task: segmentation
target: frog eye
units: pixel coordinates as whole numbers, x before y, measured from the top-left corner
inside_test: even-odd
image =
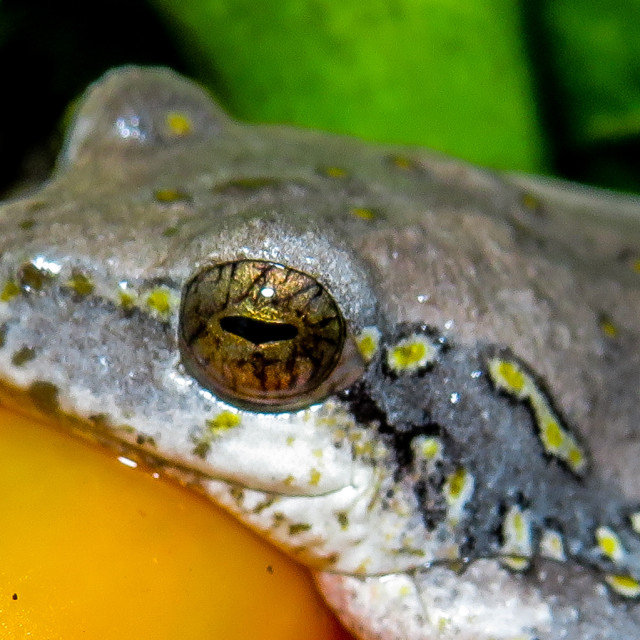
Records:
[[[335,301],[329,293],[315,278],[298,270],[263,260],[242,260],[211,265],[198,273],[186,284],[183,292],[180,316],[179,340],[183,362],[188,372],[207,388],[232,404],[269,411],[281,411],[307,405],[353,380],[361,371],[361,364],[354,365],[354,350],[344,348],[347,341],[346,323]]]

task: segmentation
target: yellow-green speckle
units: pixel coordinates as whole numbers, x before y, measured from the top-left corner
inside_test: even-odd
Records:
[[[223,411],[212,419],[206,421],[208,431],[213,435],[218,435],[230,430],[240,425],[241,421],[241,417],[237,414],[229,411]]]
[[[433,343],[424,335],[420,334],[415,334],[404,339],[400,340],[397,344],[390,348],[387,354],[387,365],[394,373],[413,373],[423,368],[434,361],[437,354],[437,350]]]
[[[66,284],[70,288],[79,296],[84,297],[93,293],[95,286],[91,279],[79,271],[75,270],[72,273],[71,277]]]
[[[319,483],[321,479],[321,472],[315,468],[312,468],[310,472],[310,477],[309,484],[312,486],[317,486]]]
[[[125,310],[130,310],[136,305],[138,298],[137,292],[128,285],[128,283],[123,281],[118,284],[118,290],[117,292],[118,302],[121,308]]]
[[[372,209],[363,207],[355,207],[351,209],[352,215],[364,220],[372,220],[376,218],[376,213]]]
[[[370,326],[363,329],[356,338],[356,345],[361,355],[365,362],[370,362],[375,356],[379,348],[381,334],[378,328],[374,326]]]
[[[473,494],[475,483],[473,476],[463,467],[460,467],[446,477],[443,489],[444,494],[447,504],[447,520],[451,526],[456,526],[462,518],[464,508],[471,498]]]
[[[498,358],[493,358],[488,362],[489,371],[491,378],[496,386],[519,398],[526,398],[526,385],[528,378],[516,363]]]
[[[162,236],[166,238],[172,237],[176,236],[179,232],[179,228],[176,226],[172,226],[165,228],[162,232]]]
[[[4,285],[0,294],[0,301],[4,302],[8,302],[20,294],[21,289],[15,281],[9,279]]]
[[[340,166],[329,166],[321,169],[321,173],[327,176],[332,178],[336,178],[340,179],[348,177],[348,171]]]
[[[347,512],[343,511],[341,511],[336,513],[336,517],[340,526],[342,530],[347,530],[349,526],[349,520]]]
[[[147,294],[146,301],[147,306],[149,307],[156,316],[165,320],[171,311],[174,301],[174,297],[170,289],[166,287],[158,287],[153,289]]]
[[[540,211],[541,207],[540,200],[531,193],[527,192],[523,194],[521,201],[523,206],[527,209],[531,211],[536,212]]]
[[[562,537],[560,533],[551,529],[545,529],[541,535],[540,544],[540,554],[544,557],[559,561],[566,561],[566,554],[564,549],[564,545]]]
[[[636,534],[640,534],[640,511],[636,511],[629,515],[629,520],[631,527]]]
[[[503,546],[501,553],[505,556],[500,560],[504,565],[516,571],[521,571],[526,569],[529,565],[529,559],[532,554],[532,537],[531,516],[530,512],[514,504],[507,512],[504,519],[502,527]]]
[[[392,165],[397,168],[406,171],[413,171],[419,168],[419,164],[412,158],[407,156],[397,154],[391,156],[389,158]]]
[[[595,537],[599,548],[602,555],[617,563],[621,562],[626,554],[625,550],[619,537],[610,527],[600,526],[595,530]]]
[[[265,510],[271,507],[276,501],[275,497],[271,496],[262,500],[253,507],[252,512],[256,514],[260,514]]]
[[[203,432],[192,435],[191,439],[194,444],[192,451],[193,454],[204,459],[208,454],[211,448],[212,443],[215,438],[240,425],[241,419],[239,415],[229,411],[222,411],[213,418],[207,421]]]
[[[289,535],[297,535],[305,532],[311,530],[311,525],[307,523],[293,523],[289,525]]]
[[[421,449],[422,455],[427,459],[431,460],[441,456],[443,447],[440,439],[436,437],[425,437],[422,443]]]
[[[166,188],[164,189],[159,189],[154,192],[154,197],[157,202],[165,204],[170,204],[178,202],[190,202],[190,196],[184,192],[177,189]]]
[[[602,316],[599,321],[599,325],[602,332],[607,338],[613,339],[617,338],[619,334],[619,330],[616,324],[607,316]]]

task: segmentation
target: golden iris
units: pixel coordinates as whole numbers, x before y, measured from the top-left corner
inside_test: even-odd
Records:
[[[183,363],[191,375],[217,395],[237,405],[276,411],[303,405],[313,399],[313,392],[325,382],[339,363],[346,337],[346,325],[338,306],[324,287],[313,277],[295,269],[264,260],[241,260],[217,264],[204,268],[187,283],[183,292],[180,317],[179,339]]]

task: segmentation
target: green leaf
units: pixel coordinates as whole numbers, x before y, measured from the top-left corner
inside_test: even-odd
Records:
[[[567,128],[566,136],[571,142],[581,145],[617,140],[627,137],[640,135],[640,2],[636,0],[549,0],[541,4],[540,22],[548,40],[548,54],[560,99],[566,111],[564,119]]]
[[[212,86],[237,117],[257,121],[286,122],[351,134],[378,141],[421,144],[486,165],[540,172],[543,165],[543,146],[535,110],[531,80],[521,38],[519,9],[513,0],[361,0],[276,0],[151,0],[180,35],[183,46],[201,80]]]

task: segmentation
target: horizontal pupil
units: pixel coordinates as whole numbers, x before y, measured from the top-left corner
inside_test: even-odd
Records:
[[[280,323],[273,323],[257,320],[243,316],[227,316],[220,319],[219,324],[223,330],[246,340],[256,345],[294,339],[298,334],[298,329],[294,326],[290,324]]]

